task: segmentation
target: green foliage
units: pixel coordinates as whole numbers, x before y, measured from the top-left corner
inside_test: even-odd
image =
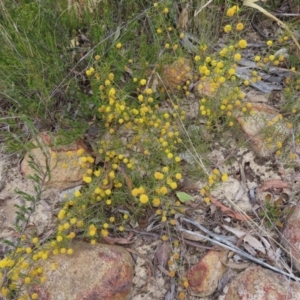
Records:
[[[214,5],[201,11],[198,19],[192,18],[190,10],[187,22],[195,36],[189,35],[184,29],[177,26],[178,11],[173,1],[161,1],[153,5],[152,1],[104,1],[93,7],[86,2],[83,8],[78,4],[67,8],[67,1],[2,1],[1,29],[0,70],[1,101],[6,104],[7,109],[2,113],[1,120],[9,129],[4,134],[10,151],[28,151],[38,145],[30,140],[44,130],[51,131],[56,137],[54,146],[66,145],[84,136],[91,150],[68,151],[65,162],[56,166],[66,173],[68,158],[72,157],[85,173],[83,177],[84,187],[65,198],[57,215],[57,229],[51,240],[40,242],[35,232],[27,232],[28,221],[42,195],[45,180],[51,177],[50,164],[52,157],[45,156],[46,167],[42,168],[31,158],[30,166],[37,174],[31,177],[35,187],[35,195],[17,191],[27,204],[17,206],[18,221],[16,227],[20,235],[17,245],[11,243],[12,250],[0,263],[0,269],[4,268],[1,293],[11,299],[16,295],[16,288],[10,284],[16,282],[15,277],[20,275],[20,291],[32,278],[43,283],[43,275],[37,272],[35,263],[22,270],[22,254],[31,262],[47,259],[50,254],[71,253],[70,240],[76,237],[87,240],[93,244],[102,237],[110,235],[123,236],[127,226],[143,222],[148,214],[155,214],[155,221],[170,230],[176,223],[175,213],[185,213],[184,203],[193,199],[190,195],[177,191],[185,173],[204,182],[200,192],[206,203],[210,203],[210,191],[214,185],[228,180],[228,175],[213,167],[207,155],[214,149],[214,141],[227,138],[233,130],[239,136],[240,130],[235,116],[242,115],[246,120],[255,118],[252,105],[244,101],[244,94],[241,87],[260,80],[255,69],[250,79],[243,81],[236,74],[236,64],[242,57],[247,41],[242,37],[244,25],[236,5],[227,13],[227,1],[217,2],[222,6],[220,22],[215,22],[212,18],[219,20]],[[299,89],[299,82],[291,80],[292,84],[284,91],[291,101],[284,107],[291,123],[296,122],[297,102],[291,95]],[[278,208],[267,203],[264,216],[274,223],[280,212]],[[222,34],[225,45],[216,51],[208,42],[217,39]],[[269,67],[273,62],[267,53],[264,59],[260,58],[254,62],[261,67]],[[183,158],[186,151],[193,159],[187,167]],[[282,120],[284,115],[279,114],[270,126]],[[90,124],[96,127],[95,135],[89,134]],[[283,141],[275,141],[280,155]],[[200,7],[204,1],[195,1],[195,7]],[[188,115],[189,110],[195,113],[194,118]],[[189,106],[193,99],[197,106]],[[164,78],[172,75],[171,81]],[[191,91],[196,90],[194,98]]]

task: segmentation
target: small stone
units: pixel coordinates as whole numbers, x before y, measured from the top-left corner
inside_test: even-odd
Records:
[[[217,251],[211,250],[205,255],[201,261],[190,269],[187,274],[188,279],[192,292],[198,296],[203,297],[208,296],[214,293],[218,286],[218,282],[222,277],[226,270],[226,266],[222,263],[226,260],[228,251],[224,250]]]
[[[247,102],[256,103],[266,103],[268,102],[268,98],[266,94],[262,92],[255,90],[251,90],[246,94],[245,99]]]

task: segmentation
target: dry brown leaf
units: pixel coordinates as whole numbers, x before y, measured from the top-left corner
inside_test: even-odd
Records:
[[[222,227],[235,235],[239,238],[240,238],[244,237],[247,233],[244,231],[237,228],[234,228],[226,225],[222,225]]]
[[[132,69],[127,66],[125,66],[124,69],[125,73],[126,72],[132,76],[133,76],[133,72]]]
[[[230,209],[222,204],[215,198],[211,196],[209,197],[211,201],[211,202],[221,209],[222,211],[223,212],[229,216],[238,220],[245,221],[252,219],[253,218],[245,214],[241,214],[234,211]]]
[[[266,251],[264,247],[260,241],[256,238],[249,234],[248,234],[243,238],[244,242],[246,242],[255,249],[263,253],[264,254],[266,254]]]
[[[280,180],[276,179],[272,179],[267,181],[266,181],[258,188],[258,192],[260,193],[273,188],[281,189],[285,188],[289,188],[289,186],[287,182]]]
[[[162,242],[157,246],[155,255],[156,255],[157,260],[158,264],[164,267],[166,266],[168,261],[170,257],[170,252],[171,254],[172,247],[170,243]]]
[[[133,185],[131,180],[130,178],[120,166],[119,169],[119,170],[121,174],[122,174],[125,179],[126,184],[130,191],[131,190],[133,189]]]
[[[182,30],[186,30],[187,29],[188,17],[188,12],[187,8],[184,8],[180,14],[178,18],[177,24],[177,28]]]
[[[158,265],[157,267],[161,272],[167,276],[170,276],[170,272],[163,267],[164,266]]]

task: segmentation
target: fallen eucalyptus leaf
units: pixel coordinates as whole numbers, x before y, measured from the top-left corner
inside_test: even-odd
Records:
[[[244,242],[246,242],[255,249],[263,253],[264,254],[266,254],[266,251],[264,247],[260,241],[256,238],[249,234],[248,234],[243,238]]]
[[[239,238],[240,238],[246,235],[247,233],[244,231],[236,228],[232,228],[232,227],[226,225],[222,225],[222,227],[235,235]]]

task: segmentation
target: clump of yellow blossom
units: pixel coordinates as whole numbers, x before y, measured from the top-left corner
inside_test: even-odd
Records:
[[[232,28],[231,25],[225,25],[224,28],[224,32],[228,33],[231,32]]]
[[[146,194],[142,194],[141,196],[140,194],[139,201],[143,204],[144,204],[148,202],[149,200],[148,196]]]
[[[243,39],[242,39],[238,42],[238,46],[242,49],[245,49],[247,46],[247,41]]]
[[[223,173],[221,179],[224,183],[225,182],[228,180],[228,174],[224,173],[224,175]]]
[[[239,22],[241,23],[237,23],[236,25],[236,29],[237,31],[241,31],[245,28],[244,27],[243,23]]]

